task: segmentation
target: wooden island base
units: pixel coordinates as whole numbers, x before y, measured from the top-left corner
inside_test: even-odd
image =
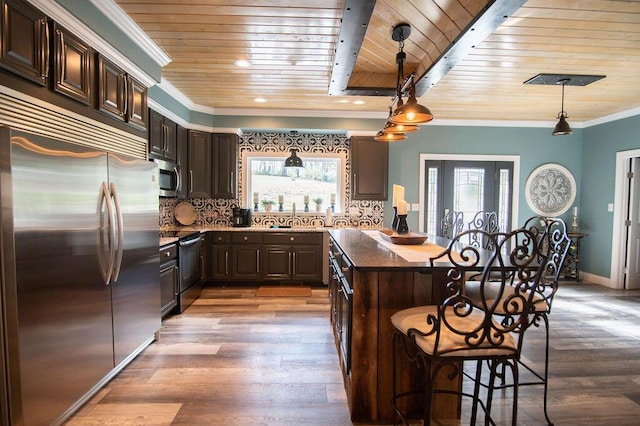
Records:
[[[352,421],[356,423],[391,423],[393,418],[391,403],[392,389],[392,343],[393,327],[389,318],[398,311],[410,307],[428,304],[440,299],[440,283],[446,283],[446,269],[430,268],[427,259],[425,263],[408,262],[361,232],[356,230],[332,230],[330,241],[330,263],[331,267],[330,294],[332,301],[332,318]],[[456,396],[438,395],[434,404],[434,418],[453,419],[460,417],[460,399]],[[397,360],[406,364],[398,369],[399,386],[403,389],[411,388],[417,377],[405,357],[399,356]],[[455,380],[441,379],[436,387],[457,390],[462,386],[459,375]],[[417,400],[407,401],[406,409],[420,418],[423,404]],[[344,294],[350,292],[351,298],[344,299]],[[447,244],[443,240],[437,245]]]

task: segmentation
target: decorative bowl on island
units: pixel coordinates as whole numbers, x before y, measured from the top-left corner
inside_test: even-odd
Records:
[[[390,229],[383,229],[379,230],[380,236],[385,240],[394,244],[403,245],[418,245],[423,244],[427,240],[428,236],[427,234],[409,231],[408,233],[404,234],[400,234]]]

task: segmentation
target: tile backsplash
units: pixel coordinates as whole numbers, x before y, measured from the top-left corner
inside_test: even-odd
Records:
[[[346,136],[330,134],[299,134],[251,132],[240,135],[239,146],[239,156],[244,152],[287,152],[292,148],[297,148],[301,156],[306,152],[320,152],[343,153],[346,157],[346,164],[344,212],[333,214],[333,227],[344,227],[382,228],[384,201],[362,200],[351,200],[350,143]],[[180,226],[174,216],[174,209],[179,202],[186,201],[192,204],[197,213],[195,226],[231,226],[232,207],[242,206],[240,199],[221,199],[199,198],[184,200],[168,198],[160,198],[160,227]],[[325,213],[300,213],[293,217],[291,213],[265,212],[253,213],[252,226],[288,225],[292,226],[315,227],[325,225]],[[238,161],[238,187],[239,197],[243,195],[242,162]]]

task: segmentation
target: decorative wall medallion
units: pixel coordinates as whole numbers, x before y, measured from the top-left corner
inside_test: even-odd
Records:
[[[575,199],[576,191],[576,185],[574,177],[569,170],[558,164],[551,163],[540,166],[531,173],[526,181],[525,192],[527,203],[534,212],[545,217],[555,217],[563,214],[571,207]]]

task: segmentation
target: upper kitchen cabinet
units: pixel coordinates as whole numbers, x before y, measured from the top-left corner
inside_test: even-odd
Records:
[[[188,130],[180,125],[176,125],[176,148],[177,152],[176,157],[176,163],[178,167],[179,180],[180,184],[178,185],[176,197],[180,199],[184,199],[187,198],[189,176],[188,161]]]
[[[213,134],[214,164],[213,198],[232,199],[236,198],[237,194],[237,170],[238,136],[234,134]]]
[[[147,89],[141,84],[116,65],[101,55],[98,55],[98,86],[97,107],[100,111],[140,128],[146,129],[147,121]]]
[[[156,158],[174,162],[177,160],[177,127],[176,123],[170,120],[159,113],[150,109],[149,112],[149,130],[148,134],[149,140],[149,157]]]
[[[54,38],[53,72],[54,76],[53,84],[53,88],[56,92],[61,93],[85,104],[91,105],[92,85],[93,81],[92,76],[93,50],[78,38],[54,22],[52,25]]]
[[[187,163],[188,171],[187,194],[189,198],[211,198],[212,190],[212,152],[211,134],[207,132],[194,130],[189,130],[188,137]]]
[[[387,200],[388,196],[388,143],[375,141],[372,137],[351,137],[351,155],[352,193],[351,198],[354,200]]]
[[[0,0],[1,7],[0,56],[0,66],[34,82],[44,86],[47,85],[49,69],[49,33],[47,29],[47,17],[24,0]]]

